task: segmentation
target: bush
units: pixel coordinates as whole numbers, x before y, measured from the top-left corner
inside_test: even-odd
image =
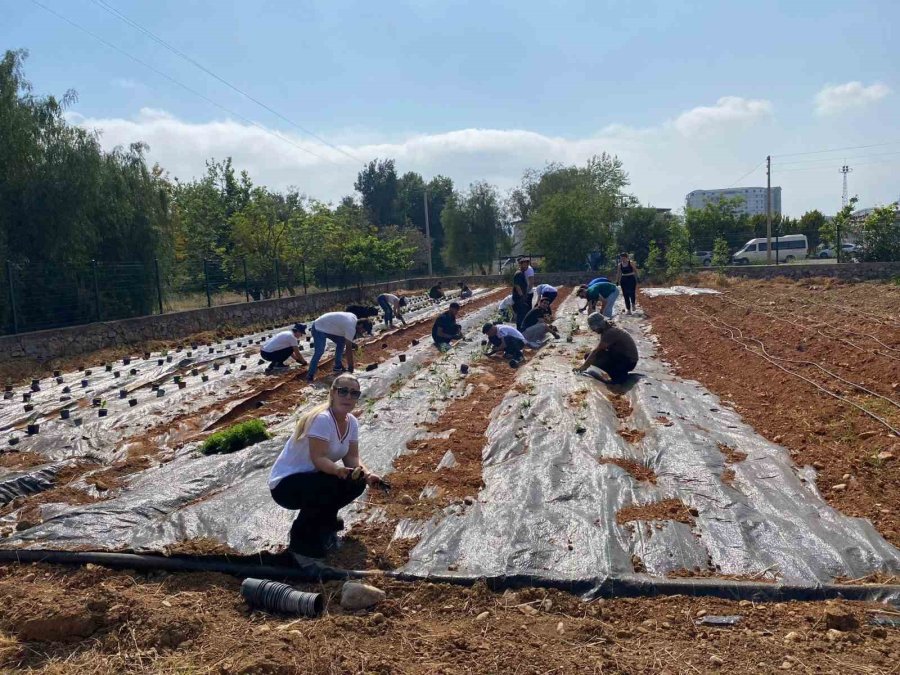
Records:
[[[235,452],[264,440],[271,438],[263,422],[257,418],[233,426],[213,434],[206,439],[202,445],[201,452],[206,455],[217,454],[226,454]]]

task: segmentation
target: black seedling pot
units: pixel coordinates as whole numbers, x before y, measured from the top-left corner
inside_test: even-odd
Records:
[[[132,407],[136,406],[138,402],[137,399],[132,398],[131,400],[130,398],[128,402],[131,407]]]
[[[161,358],[157,360],[157,364],[158,366],[162,366],[164,363],[164,359]]]
[[[170,363],[174,360],[173,359],[172,355],[168,355],[166,358],[166,361]]]
[[[197,376],[199,375],[199,369],[195,368],[193,368],[191,372],[191,375],[196,377]]]
[[[236,364],[237,357],[235,356],[230,356],[229,359],[230,363],[234,364],[235,362]]]
[[[133,367],[130,371],[130,375],[134,376],[138,374],[138,369],[134,368]]]
[[[206,382],[209,380],[209,376],[205,374],[201,376],[201,380],[202,382]]]
[[[108,414],[108,409],[104,408],[100,408],[98,411],[98,416],[101,417],[106,417]]]
[[[370,372],[376,369],[378,364],[376,363],[371,363],[366,366],[365,370],[366,372]]]
[[[107,372],[111,372],[113,368],[112,364],[106,364],[105,367],[105,371]]]
[[[66,387],[63,387],[62,391],[64,394],[68,394],[71,392],[71,388],[68,386],[64,386]]]
[[[40,425],[35,423],[31,423],[33,424],[28,424],[27,429],[27,435],[35,435],[39,433]]]
[[[24,408],[25,412],[30,412],[34,410],[34,405],[30,403],[26,403],[25,405],[24,403]]]
[[[84,372],[85,377],[86,376],[88,376],[92,375],[92,371],[91,369],[86,369]]]
[[[460,372],[463,374],[467,374],[469,371],[469,366],[466,364],[461,364],[460,367]]]
[[[124,365],[130,365],[131,360],[130,357],[126,357],[122,359],[123,366]]]
[[[89,380],[85,379],[83,379],[82,378],[81,383],[82,388],[87,388],[89,385]]]
[[[119,378],[121,374],[120,371],[115,371],[113,372],[114,378]]]
[[[61,376],[61,371],[59,370],[54,370],[53,372],[53,376],[58,378],[59,377]]]
[[[398,356],[400,363],[404,363],[406,360],[406,356],[405,354],[401,354]]]
[[[8,442],[10,446],[14,446],[18,444],[19,442],[19,438],[14,436],[10,437]]]
[[[119,398],[121,399],[125,399],[128,395],[128,391],[122,388],[119,392]]]
[[[32,394],[30,393],[26,392],[22,394],[22,401],[25,402],[29,402],[31,399]]]
[[[187,383],[183,381],[179,381],[177,384],[179,389],[183,389],[186,388],[187,384]]]
[[[60,418],[64,420],[69,419],[70,415],[70,410],[68,409],[62,409],[60,412]]]
[[[102,403],[102,399],[100,398],[93,398],[92,401],[92,406],[95,407],[100,407]]]
[[[63,381],[63,377],[59,376],[57,377],[56,378],[56,383],[58,384],[62,384],[64,380]]]

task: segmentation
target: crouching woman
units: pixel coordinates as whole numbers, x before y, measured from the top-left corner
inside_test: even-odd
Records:
[[[325,555],[326,544],[335,532],[343,528],[343,522],[337,515],[339,510],[360,496],[368,485],[380,484],[382,478],[370,472],[359,460],[358,421],[352,413],[361,395],[359,381],[351,374],[341,374],[332,384],[327,402],[301,415],[292,434],[272,468],[268,482],[274,501],[285,509],[300,510],[290,530],[289,552],[319,559]],[[356,479],[352,476],[357,466],[360,470]]]

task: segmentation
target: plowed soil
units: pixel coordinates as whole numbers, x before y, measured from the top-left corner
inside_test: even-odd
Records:
[[[662,355],[681,376],[697,380],[733,406],[759,433],[788,449],[797,465],[812,465],[818,472],[817,484],[827,502],[848,515],[868,518],[888,541],[900,546],[900,436],[890,428],[900,429],[900,286],[884,283],[844,283],[831,279],[793,281],[777,279],[768,281],[729,280],[725,286],[714,285],[722,296],[644,297],[643,301],[661,345]]]
[[[644,505],[630,506],[624,508],[617,512],[616,519],[617,523],[622,524],[635,521],[648,521],[669,520],[694,525],[694,515],[684,503],[677,499],[672,498]]]
[[[883,607],[848,602],[763,604],[683,597],[583,601],[566,593],[536,589],[499,593],[480,585],[472,587],[373,581],[387,593],[387,599],[368,612],[349,613],[339,608],[340,583],[298,586],[301,590],[325,593],[327,612],[316,620],[251,611],[240,598],[238,579],[214,574],[140,574],[91,566],[76,569],[42,565],[0,567],[0,668],[7,672],[119,674],[124,673],[219,673],[223,674],[370,673],[422,674],[427,673],[773,673],[782,671],[834,673],[891,673],[900,661],[900,631],[869,624]],[[719,628],[697,624],[707,615],[740,615],[737,625]]]

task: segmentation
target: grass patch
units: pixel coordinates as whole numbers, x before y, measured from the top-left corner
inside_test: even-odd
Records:
[[[267,430],[264,423],[258,419],[253,419],[235,425],[210,435],[204,442],[201,448],[201,452],[206,455],[217,454],[226,454],[235,452],[272,437]]]

